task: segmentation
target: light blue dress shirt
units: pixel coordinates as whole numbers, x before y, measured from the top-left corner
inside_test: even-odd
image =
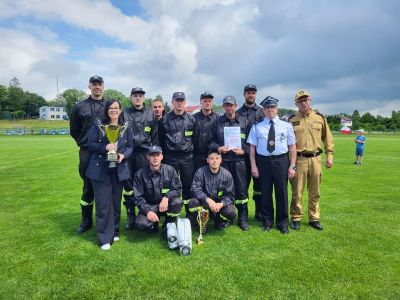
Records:
[[[256,153],[265,156],[276,155],[280,155],[288,152],[288,145],[292,145],[296,143],[296,141],[292,124],[288,122],[280,120],[278,116],[273,119],[275,131],[275,149],[271,154],[267,149],[268,140],[268,136],[270,128],[270,119],[265,118],[260,122],[253,125],[250,131],[249,135],[247,139],[247,143],[254,145],[256,148]]]

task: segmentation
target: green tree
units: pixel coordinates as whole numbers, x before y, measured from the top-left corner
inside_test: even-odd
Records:
[[[352,129],[355,130],[356,130],[360,128],[360,115],[358,110],[354,110],[352,116],[351,115],[352,121]]]
[[[65,106],[66,112],[68,116],[69,117],[70,117],[71,111],[75,104],[84,99],[88,96],[86,94],[84,91],[75,89],[66,89],[62,94],[62,95],[65,100],[66,105]]]
[[[131,106],[131,103],[129,97],[125,96],[122,92],[116,90],[110,89],[108,89],[104,91],[104,97],[106,100],[111,99],[116,99],[120,101],[123,108],[127,108]]]
[[[6,110],[7,100],[7,87],[2,85],[0,85],[0,117],[1,119],[4,118],[4,114]]]
[[[44,98],[34,93],[32,93],[27,91],[25,92],[24,93],[24,110],[26,118],[39,117],[39,108],[42,106],[48,105]]]
[[[360,118],[360,122],[364,124],[365,123],[370,123],[371,125],[375,124],[376,120],[374,116],[371,113],[367,112]]]

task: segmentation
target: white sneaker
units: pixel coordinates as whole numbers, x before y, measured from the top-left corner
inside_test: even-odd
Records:
[[[108,250],[112,247],[111,246],[108,242],[107,244],[105,244],[101,246],[101,250],[107,251]]]
[[[114,242],[118,241],[121,239],[117,236],[114,236],[113,241],[114,239]]]

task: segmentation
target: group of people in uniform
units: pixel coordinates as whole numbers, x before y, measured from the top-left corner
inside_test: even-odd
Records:
[[[137,86],[131,90],[131,107],[122,110],[120,101],[113,99],[105,101],[103,96],[104,82],[101,76],[92,76],[89,80],[90,97],[76,104],[72,111],[70,121],[70,132],[79,147],[79,173],[83,180],[83,191],[81,199],[82,221],[76,232],[80,234],[93,227],[93,205],[96,204],[96,226],[102,250],[109,250],[112,243],[119,240],[121,207],[122,196],[127,212],[126,230],[136,229],[152,232],[158,231],[160,218],[166,216],[161,230],[166,234],[166,224],[175,221],[183,206],[192,226],[197,227],[196,217],[199,211],[206,208],[214,221],[215,228],[221,230],[232,224],[237,214],[237,224],[244,231],[249,230],[248,218],[249,184],[253,181],[253,199],[255,203],[255,218],[262,223],[262,230],[268,232],[275,226],[283,235],[289,232],[289,210],[291,217],[290,228],[298,231],[303,213],[302,196],[306,183],[308,190],[308,224],[319,231],[323,229],[320,219],[320,186],[322,174],[322,152],[326,154],[325,167],[330,168],[333,163],[333,139],[325,117],[311,108],[311,94],[303,89],[295,94],[295,101],[298,111],[285,122],[278,117],[278,99],[269,96],[256,105],[257,87],[251,83],[243,89],[244,105],[238,109],[235,96],[226,96],[223,100],[224,114],[219,115],[213,111],[214,96],[207,91],[200,95],[201,110],[193,115],[185,111],[186,99],[184,92],[174,92],[172,96],[172,111],[166,114],[162,99],[153,99],[151,109],[144,105],[145,91]],[[233,148],[227,146],[225,133],[227,127],[234,127],[240,135],[239,145]],[[117,142],[111,144],[104,130],[105,126],[120,126]],[[114,165],[107,161],[107,151],[116,151],[119,161]],[[288,205],[288,180],[292,185],[292,198],[290,211]],[[276,210],[274,208],[273,191],[275,195]]]

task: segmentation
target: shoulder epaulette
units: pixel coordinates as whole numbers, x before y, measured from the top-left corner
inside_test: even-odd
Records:
[[[260,119],[254,123],[255,125],[260,123],[265,119],[263,118]]]
[[[289,116],[288,120],[289,120],[295,116],[297,114],[291,114],[293,115]]]
[[[323,118],[325,118],[325,116],[319,112],[315,112],[315,113]]]

